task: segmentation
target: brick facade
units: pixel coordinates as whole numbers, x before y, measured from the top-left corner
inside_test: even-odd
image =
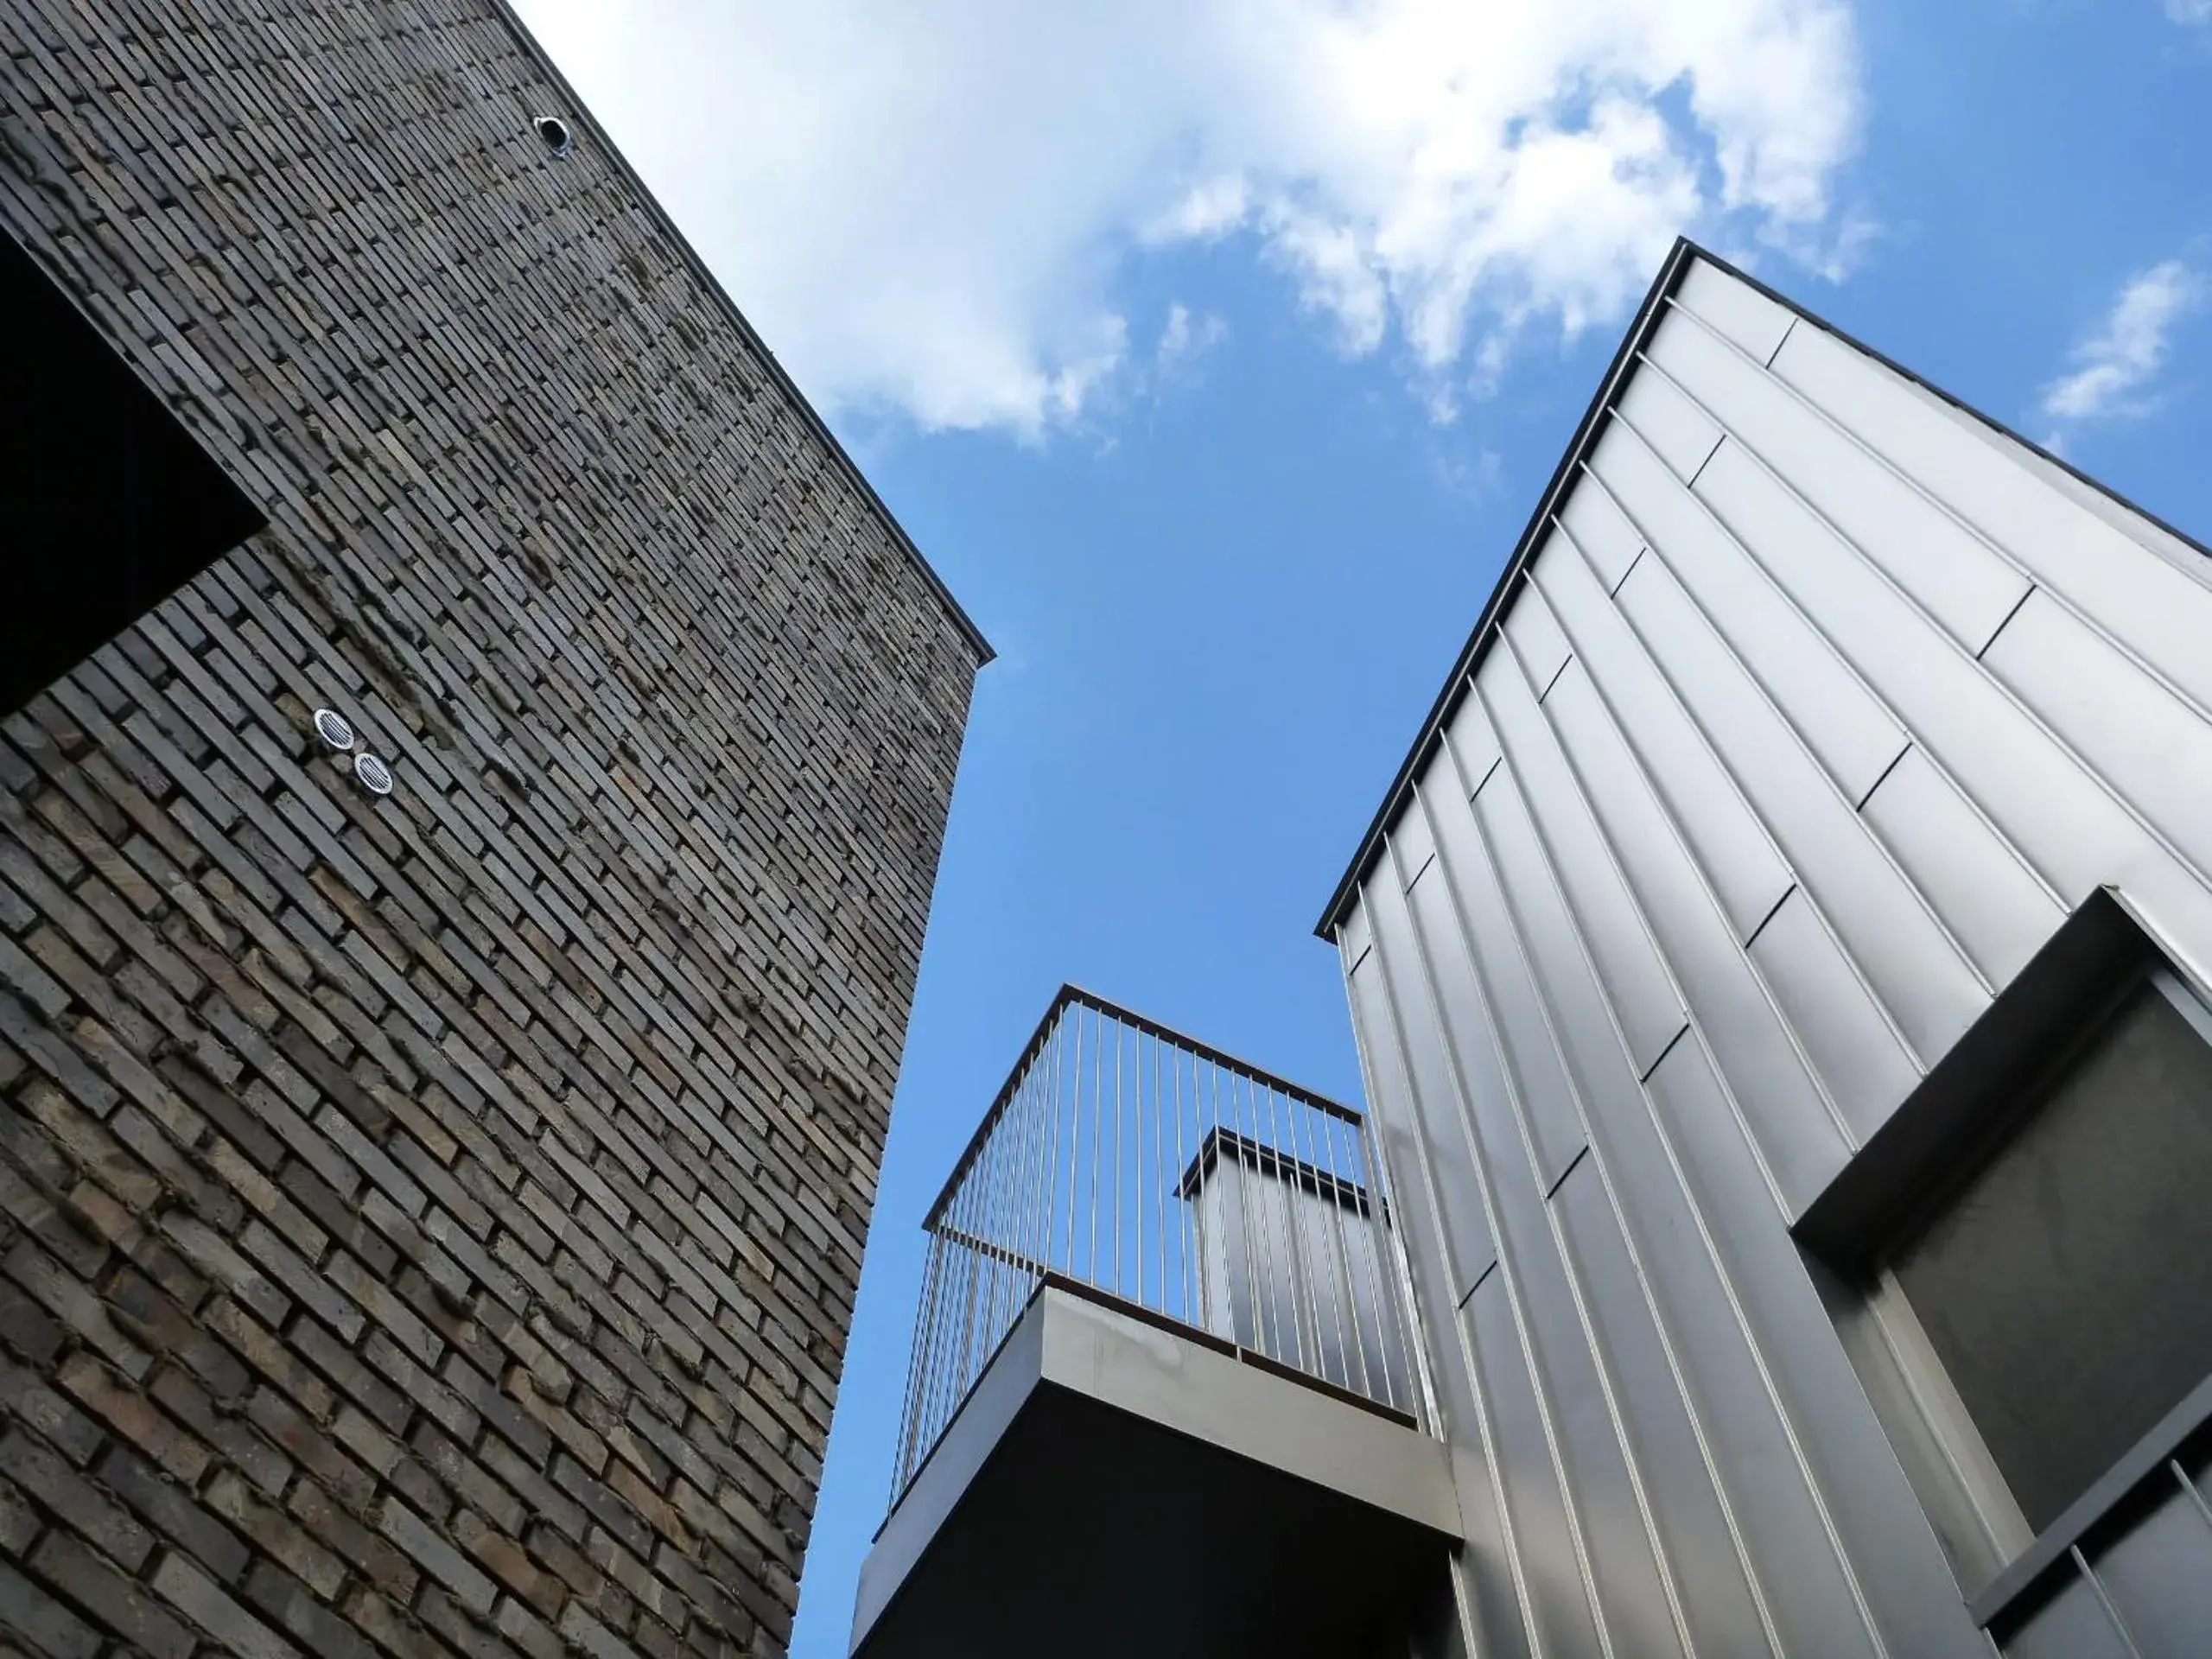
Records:
[[[0,727],[0,1651],[371,1655],[781,1653],[786,1641],[980,639],[498,0],[0,0],[0,218],[269,519],[261,531]],[[321,705],[346,714],[397,778],[389,798],[372,797],[309,727]],[[575,153],[553,156],[530,123],[550,112],[577,126]]]

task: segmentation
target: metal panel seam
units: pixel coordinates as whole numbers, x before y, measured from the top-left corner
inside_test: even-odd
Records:
[[[1778,489],[1858,560],[1873,579],[1891,590],[1903,605],[1917,615],[1961,660],[1973,665],[1982,678],[2069,762],[2120,808],[2121,812],[2201,884],[2212,888],[2212,873],[2177,849],[2099,768],[2052,727],[2007,683],[1981,664],[1981,658],[2037,591],[2056,599],[2027,572],[2021,572],[2031,587],[1978,652],[1970,652],[1932,612],[1799,491],[1750,443],[1738,446]],[[1885,698],[1884,704],[1929,761],[2060,907],[2070,910],[2072,901],[2056,889],[2041,870],[1983,809],[1927,742],[1920,727]],[[1826,639],[1828,632],[1807,612],[1808,622]],[[2163,677],[2145,671],[2160,688],[2171,690]],[[2083,624],[2100,639],[2107,636],[2091,622]],[[1764,571],[1764,563],[1746,546],[1745,552]],[[2195,701],[2177,696],[2185,707],[2196,709]],[[2062,607],[2080,620],[2075,609],[2062,603]],[[1849,660],[1849,655],[1830,641],[1831,647]],[[2123,650],[2132,665],[2137,660]]]
[[[1667,565],[1662,553],[1655,547],[1652,553],[1721,650],[1741,669],[1759,702],[1774,715],[1827,788],[1833,799],[1841,806],[1913,899],[1918,904],[1986,995],[1991,994],[1986,980],[1944,924],[1929,910],[1927,899],[1899,868],[1889,850],[1871,835],[1825,766],[1814,756],[1793,723],[1772,703],[1771,699],[1717,629],[1694,596]],[[1872,1007],[1917,1070],[1924,1072],[1929,1063],[1904,1032],[1885,1000],[1875,988],[1857,955],[1841,939],[1828,919],[1826,906],[1817,903],[1807,885],[1802,867],[1783,849],[1785,864],[1795,879],[1796,890],[1802,891],[1822,930],[1828,934],[1849,974],[1858,983]],[[1749,794],[1719,744],[1688,704],[1635,617],[1624,608],[1621,612],[1624,621],[1640,643],[1661,678],[1669,686],[1686,716],[1702,738],[1731,782],[1749,804]],[[1752,936],[1762,930],[1790,895],[1785,893]],[[1751,807],[1763,829],[1768,826],[1768,816]],[[1764,982],[1765,976],[1753,959],[1752,966]]]
[[[1694,1655],[1694,1641],[1681,1599],[1681,1571],[1662,1534],[1649,1491],[1649,1479],[1622,1405],[1619,1382],[1612,1376],[1583,1279],[1585,1270],[1570,1245],[1562,1218],[1552,1201],[1577,1169],[1588,1162],[1605,1193],[1612,1225],[1622,1232],[1624,1251],[1634,1262],[1635,1252],[1628,1244],[1618,1203],[1584,1098],[1585,1086],[1571,1060],[1550,993],[1532,957],[1525,924],[1508,901],[1503,915],[1535,996],[1536,1004],[1560,1054],[1563,1077],[1576,1099],[1583,1130],[1583,1146],[1561,1173],[1543,1189],[1542,1212],[1611,1427],[1624,1472],[1636,1501],[1654,1567],[1684,1654]],[[1546,842],[1517,765],[1479,680],[1474,692],[1499,740],[1503,760],[1514,795],[1529,820],[1534,846],[1549,879],[1552,893],[1573,936],[1573,947],[1598,1002],[1605,1010],[1626,1077],[1635,1070],[1630,1046],[1590,951],[1586,926],[1567,895],[1555,854]],[[1638,1292],[1657,1340],[1673,1365],[1672,1351],[1638,1272]],[[1509,671],[1518,673],[1533,694],[1517,652],[1508,639]],[[1519,1093],[1509,1068],[1505,1073],[1508,1094]],[[1677,1370],[1673,1376],[1687,1413]],[[1531,697],[1541,722],[1540,700]],[[1666,981],[1681,999],[1669,974]]]
[[[1594,440],[1598,416],[1608,404],[1629,353],[1641,344],[1693,259],[1701,260],[1790,313],[1794,321],[1783,344],[1802,321],[2047,462],[2104,499],[2142,519],[2198,554],[2212,559],[2212,550],[2002,423],[1950,394],[1686,237],[1672,248],[1567,448],[1468,641],[1313,931],[1325,941],[1339,918],[1353,887],[1373,858],[1374,848],[1438,726],[1482,654],[1487,635],[1494,626],[1497,600],[1525,563],[1560,493],[1561,481]]]
[[[1582,1596],[1598,1642],[1609,1656],[1615,1652],[1597,1581],[1578,1488],[1570,1473],[1545,1372],[1535,1349],[1526,1290],[1518,1268],[1508,1260],[1510,1253],[1499,1217],[1496,1178],[1478,1150],[1469,1164],[1492,1223],[1497,1255],[1494,1266],[1515,1330],[1518,1362],[1529,1381],[1533,1407],[1542,1428],[1550,1476],[1559,1493],[1561,1516],[1574,1554]],[[1453,1090],[1464,1120],[1471,1113],[1464,1065],[1442,1009],[1427,942],[1409,913],[1409,941],[1415,960],[1410,966],[1421,982],[1432,1021],[1444,1042]],[[1507,1054],[1486,1005],[1478,1011],[1529,1166],[1535,1166],[1537,1156]],[[1440,859],[1451,912],[1477,984],[1482,983],[1481,969],[1466,934],[1466,922],[1452,878],[1451,861]],[[1510,1510],[1510,1498],[1502,1481],[1499,1487],[1501,1510]],[[1480,1379],[1480,1370],[1470,1370],[1471,1379]],[[1457,760],[1446,760],[1457,778]],[[1471,1148],[1477,1142],[1469,1128]]]
[[[1313,931],[1325,941],[1341,916],[1351,892],[1374,862],[1385,828],[1400,809],[1433,737],[1459,701],[1499,625],[1504,598],[1530,559],[1580,457],[1594,436],[1643,334],[1660,315],[1661,306],[1692,260],[1703,251],[1686,238],[1678,238],[1630,326],[1518,541],[1481,615],[1435,701]]]
[[[1610,1164],[1586,1113],[1586,1146],[1546,1192],[1547,1208],[1574,1170],[1587,1158],[1606,1194],[1609,1209],[1621,1233],[1640,1295],[1662,1352],[1667,1357],[1673,1385],[1703,1459],[1754,1605],[1777,1654],[1783,1650],[1780,1637],[1774,1626],[1761,1580],[1745,1547],[1733,1503],[1718,1474],[1719,1465],[1697,1406],[1676,1357],[1676,1344],[1650,1285],[1645,1265],[1644,1252],[1632,1245],[1624,1207],[1621,1205]],[[1761,1357],[1758,1339],[1729,1282],[1725,1259],[1707,1230],[1696,1197],[1643,1083],[1688,1035],[1694,1041],[1694,1021],[1686,1014],[1682,1024],[1649,1068],[1637,1080],[1636,1091],[1643,1109],[1650,1121],[1653,1135],[1664,1153],[1679,1200],[1692,1223],[1744,1343],[1746,1354],[1750,1355],[1777,1418],[1797,1459],[1799,1475],[1820,1509],[1840,1567],[1847,1579],[1855,1579],[1847,1556],[1819,1498],[1817,1484],[1770,1373]],[[1648,918],[1628,881],[1603,826],[1589,800],[1586,788],[1541,707],[1537,713],[1554,743],[1559,745],[1560,760],[1574,787],[1576,802],[1592,824],[1621,887],[1622,900],[1634,916],[1637,924],[1658,956],[1663,975],[1686,1009],[1688,1002],[1664,953],[1659,950]],[[1584,963],[1602,1004],[1611,1013],[1611,1000],[1605,995],[1586,938],[1586,931],[1576,916],[1559,877],[1557,860],[1552,856],[1539,823],[1536,827],[1537,841],[1553,877],[1555,893],[1574,926]],[[1624,1452],[1641,1497],[1643,1479],[1635,1473],[1636,1460],[1602,1361],[1602,1346],[1583,1309],[1592,1357],[1605,1388]],[[1651,1534],[1656,1559],[1663,1563],[1669,1560],[1647,1504],[1645,1519]],[[1733,1096],[1722,1070],[1707,1056],[1708,1069],[1716,1084],[1732,1103]],[[1520,782],[1518,769],[1508,752],[1504,760],[1522,800],[1529,798]],[[1572,1259],[1554,1217],[1554,1231],[1563,1265]],[[1572,1267],[1567,1269],[1567,1278],[1580,1307],[1581,1294]],[[1878,1637],[1863,1601],[1859,1603],[1869,1635],[1878,1643]],[[1624,1034],[1619,1032],[1617,1019],[1614,1025],[1624,1057],[1628,1052]],[[1500,728],[1501,750],[1504,749],[1503,732]],[[1756,1144],[1745,1130],[1746,1144]],[[1666,1569],[1671,1583],[1672,1567]]]
[[[1737,938],[1737,930],[1730,918],[1728,908],[1698,855],[1686,831],[1629,734],[1612,701],[1595,675],[1589,676],[1592,690],[1612,734],[1634,766],[1638,784],[1650,796],[1654,810],[1665,824],[1687,867],[1693,872],[1700,891],[1713,908],[1732,945],[1745,959],[1747,969],[1783,1036],[1825,1109],[1832,1128],[1847,1147],[1853,1142],[1847,1123],[1799,1038],[1774,997],[1772,990],[1754,966],[1749,963],[1746,944]],[[1767,1182],[1779,1213],[1788,1213],[1789,1209],[1764,1153],[1757,1150],[1761,1144],[1742,1113],[1741,1106],[1716,1060],[1713,1073],[1720,1080],[1734,1109],[1738,1129],[1745,1135],[1747,1144],[1755,1149],[1756,1159]],[[1766,913],[1769,918],[1796,887],[1795,874],[1777,847],[1775,853],[1784,872],[1791,877],[1788,884]],[[1590,801],[1589,786],[1569,756],[1568,764],[1586,804]],[[1594,584],[1602,588],[1602,579],[1577,547],[1576,551]],[[1710,753],[1710,744],[1693,721],[1688,726],[1696,741]],[[1751,814],[1761,836],[1772,846],[1763,820]],[[1611,839],[1600,821],[1600,832],[1611,848]],[[1721,774],[1731,789],[1735,787],[1732,778],[1728,777],[1724,768]],[[1621,865],[1618,851],[1613,851],[1617,868]],[[1670,962],[1666,965],[1670,977],[1675,973]],[[1637,900],[1639,913],[1643,912],[1641,900]],[[1741,802],[1740,791],[1738,798],[1749,812],[1749,804]],[[1556,725],[1547,719],[1556,734]],[[1715,766],[1719,765],[1718,756],[1713,756]],[[1569,538],[1568,546],[1576,546]],[[1630,891],[1634,901],[1634,888]],[[1685,996],[1685,1007],[1690,1006]],[[1662,950],[1662,963],[1667,958]]]
[[[1489,1475],[1507,1572],[1514,1588],[1522,1630],[1533,1644],[1539,1628],[1510,1499],[1500,1473],[1497,1428],[1479,1381],[1481,1373],[1474,1357],[1465,1320],[1456,1316],[1490,1276],[1502,1270],[1503,1255],[1497,1249],[1493,1197],[1478,1160],[1469,1160],[1492,1233],[1491,1261],[1464,1297],[1459,1299],[1446,1335],[1465,1377],[1486,1471]],[[1376,959],[1380,974],[1386,1017],[1401,1052],[1402,1064],[1410,1076],[1399,1005],[1402,999],[1393,990],[1388,954],[1380,948],[1381,933],[1369,915],[1369,935],[1376,941]],[[1433,1173],[1416,1143],[1414,1155],[1433,1228],[1441,1235],[1441,1206],[1434,1190]],[[1364,887],[1355,897],[1363,912],[1370,908]],[[1417,1306],[1419,1298],[1412,1294],[1410,1262],[1405,1264],[1408,1294]],[[1420,962],[1408,965],[1418,978],[1427,980]],[[1417,956],[1420,949],[1417,935],[1408,940]],[[1404,905],[1403,889],[1396,890],[1395,902]],[[1525,1332],[1522,1334],[1522,1362],[1527,1363]],[[1395,870],[1384,869],[1385,880],[1395,879]],[[1554,1466],[1557,1468],[1556,1448],[1553,1448]],[[1516,1310],[1516,1332],[1521,1325]]]
[[[2156,666],[2139,655],[2126,639],[2105,626],[2059,590],[2050,587],[2038,572],[2026,564],[2005,545],[1962,516],[1915,477],[1878,452],[1812,398],[1780,374],[1771,372],[1771,365],[1760,365],[1742,348],[1669,296],[1668,308],[1688,319],[1726,351],[1760,369],[1763,379],[1804,409],[1815,420],[1883,471],[1897,480],[1908,491],[1989,551],[2029,585],[2029,589],[1973,654],[1977,659],[1985,655],[1995,639],[2036,590],[2041,589],[2087,628],[2110,645],[2138,669],[2169,691],[2209,724],[2212,724],[2212,709],[2171,680]],[[1725,431],[1732,431],[1670,374],[1667,378],[1684,396]],[[2116,504],[2163,529],[2177,535],[2151,515],[2113,496]],[[1787,486],[1778,471],[1757,456],[1754,447],[1746,442],[1742,445],[1761,461],[1762,467]],[[1647,367],[1664,369],[1639,356]],[[1884,368],[1895,367],[1878,359]],[[1835,531],[1847,543],[1853,539]],[[2099,493],[2111,495],[2100,486]],[[2200,547],[2195,550],[2202,555],[2207,551]],[[1815,512],[1808,500],[1806,506]]]

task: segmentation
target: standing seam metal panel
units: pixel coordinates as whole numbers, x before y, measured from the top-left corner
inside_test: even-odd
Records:
[[[1385,1129],[1394,1181],[1440,1218],[1456,1189],[1489,1219],[1495,1263],[1440,1291],[1440,1249],[1408,1244],[1449,1427],[1494,1526],[1471,1529],[1465,1584],[1476,1652],[1510,1618],[1531,1651],[1949,1655],[1989,1652],[1786,1227],[2065,917],[2101,883],[2118,884],[2188,960],[2212,958],[2212,583],[2150,527],[1717,268],[1693,262],[1649,329],[1502,613],[1502,626],[1392,832],[1421,866],[1377,865],[1341,938],[1371,1089],[1389,1071],[1383,1050],[1424,1057],[1373,1096],[1377,1116],[1455,1125],[1457,1135]],[[1999,1640],[2008,1655],[2198,1652],[2212,1620],[2212,1524],[2197,1470],[2175,1469],[2173,1490],[2079,1560],[2085,1573]]]

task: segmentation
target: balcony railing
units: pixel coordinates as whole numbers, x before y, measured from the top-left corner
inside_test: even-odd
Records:
[[[1040,1285],[1049,1281],[1197,1334],[1211,1344],[1409,1417],[1415,1414],[1410,1352],[1375,1153],[1357,1113],[1073,987],[1061,988],[927,1216],[930,1243],[906,1395],[893,1497],[895,1506]]]

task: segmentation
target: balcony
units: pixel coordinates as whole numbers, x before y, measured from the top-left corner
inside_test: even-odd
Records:
[[[1421,1603],[1459,1529],[1446,1454],[1422,1423],[1414,1351],[1375,1153],[1358,1114],[1084,992],[1065,987],[1039,1026],[925,1220],[929,1243],[889,1511],[861,1573],[852,1651],[868,1659],[996,1659],[996,1656],[1403,1654],[1406,1609]]]

